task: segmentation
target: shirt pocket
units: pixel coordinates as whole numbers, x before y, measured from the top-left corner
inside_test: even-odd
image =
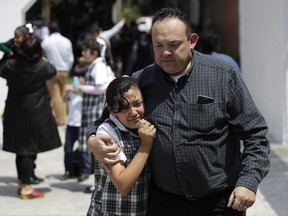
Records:
[[[217,129],[218,125],[222,123],[221,122],[225,121],[225,107],[220,103],[212,102],[214,103],[202,104],[194,104],[184,103],[180,105],[180,115],[181,115],[180,119],[182,120],[181,125],[181,127],[187,130],[192,131],[190,130],[196,131],[202,133],[208,133],[215,129]]]

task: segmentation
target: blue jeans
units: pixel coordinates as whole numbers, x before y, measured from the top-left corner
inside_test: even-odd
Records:
[[[65,171],[70,172],[68,173],[73,174],[73,161],[74,157],[73,156],[73,148],[75,143],[78,139],[79,135],[79,127],[76,127],[67,125],[66,132],[64,148],[64,157]]]

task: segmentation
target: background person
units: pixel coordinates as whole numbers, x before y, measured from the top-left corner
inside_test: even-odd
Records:
[[[33,171],[34,161],[38,153],[54,149],[61,146],[61,142],[55,122],[52,113],[46,88],[45,81],[56,75],[56,70],[54,66],[41,60],[41,48],[40,41],[35,38],[28,38],[22,42],[16,53],[15,58],[8,60],[4,64],[0,65],[0,76],[6,79],[8,84],[8,94],[4,114],[3,129],[3,150],[9,152],[16,153],[16,164],[18,179],[18,193],[21,199],[30,199],[43,197],[45,193],[33,189],[31,185],[31,180]]]
[[[90,64],[88,70],[85,75],[85,83],[74,89],[72,91],[83,93],[82,113],[81,126],[79,132],[79,141],[81,153],[81,174],[78,179],[79,183],[89,178],[89,174],[91,173],[90,160],[90,152],[87,147],[86,142],[86,130],[87,126],[100,117],[102,112],[104,108],[105,99],[105,95],[106,89],[109,83],[115,78],[112,70],[103,57],[101,57],[100,44],[94,39],[87,39],[83,42],[83,46],[82,55],[85,62]]]
[[[85,80],[84,81],[85,74],[88,69],[87,65],[85,62],[83,57],[79,57],[77,66],[76,64],[72,73],[73,77],[72,87],[71,85],[66,85],[67,98],[68,104],[68,116],[66,126],[65,138],[64,149],[64,160],[65,172],[61,179],[62,180],[66,180],[74,177],[79,175],[79,173],[76,173],[75,167],[73,166],[73,162],[77,157],[79,153],[78,149],[74,150],[73,151],[74,145],[78,140],[79,143],[79,131],[81,124],[82,115],[82,111],[83,93],[77,93],[73,92],[73,87],[77,87],[84,84]]]
[[[48,38],[44,39],[41,44],[43,49],[47,55],[48,61],[56,67],[57,72],[56,76],[51,79],[47,81],[47,87],[50,95],[51,101],[52,109],[54,113],[56,124],[60,126],[65,124],[67,120],[67,104],[65,100],[65,85],[69,76],[70,71],[72,68],[74,61],[74,57],[73,53],[72,44],[70,40],[62,35],[61,36],[60,29],[58,23],[55,21],[50,24],[49,29],[50,34]]]
[[[211,55],[216,58],[221,59],[227,62],[233,66],[235,70],[235,71],[241,75],[241,70],[237,62],[230,56],[224,53],[220,52],[220,38],[218,34],[214,31],[211,29],[207,29],[205,30],[204,30],[200,33],[198,42],[196,47],[196,51],[197,50],[205,54]]]
[[[14,58],[16,53],[20,46],[23,41],[29,38],[33,38],[37,36],[34,35],[34,28],[31,23],[22,26],[18,26],[15,30],[14,33],[14,37],[5,42],[1,43],[0,44],[0,50],[5,53],[4,54],[0,61],[0,64],[5,62],[9,59],[10,59]],[[36,176],[35,172],[36,166],[36,162],[37,156],[35,156],[34,160],[33,171],[32,176],[30,182],[32,184],[39,184],[39,183],[44,181],[44,179],[37,176]],[[42,57],[45,61],[46,56],[42,49]]]
[[[24,40],[29,37],[29,33],[28,29],[24,26],[20,26],[16,28],[14,32],[14,37],[9,39],[8,41],[0,43],[0,49],[4,54],[1,60],[0,59],[0,63],[4,63],[8,59],[15,57],[15,53],[17,49]]]
[[[151,41],[150,36],[147,32],[139,32],[138,37],[138,39],[134,42],[133,49],[133,53],[134,71],[135,71],[139,70],[153,63],[153,49]]]
[[[270,169],[269,152],[269,143],[266,137],[268,127],[263,117],[255,105],[242,79],[231,65],[225,62],[193,50],[198,40],[198,35],[191,32],[186,14],[175,8],[162,8],[153,17],[151,33],[156,64],[147,67],[137,72],[133,73],[132,78],[136,80],[142,92],[145,102],[145,118],[157,127],[157,135],[149,159],[152,177],[148,211],[147,215],[187,215],[228,216],[245,215],[245,211],[255,202],[258,185]],[[88,146],[98,160],[111,164],[116,162],[103,157],[113,158],[118,152],[112,153],[118,148],[114,145],[106,146],[104,142],[113,142],[107,137],[96,135],[88,137]],[[96,133],[97,121],[86,130],[88,135]],[[243,140],[244,150],[240,150],[240,140]]]

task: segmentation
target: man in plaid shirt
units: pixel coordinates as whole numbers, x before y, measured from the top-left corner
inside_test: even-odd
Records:
[[[145,118],[157,127],[157,134],[149,160],[152,179],[150,202],[147,215],[164,215],[239,216],[246,215],[246,210],[255,203],[257,189],[259,184],[268,172],[270,167],[269,154],[269,143],[266,137],[268,127],[263,117],[255,105],[250,94],[241,77],[237,74],[232,66],[225,62],[193,50],[198,40],[198,35],[190,31],[188,18],[180,9],[171,8],[163,8],[156,13],[153,18],[151,33],[155,58],[155,63],[133,74],[132,78],[137,81],[143,95],[145,103]],[[111,142],[109,137],[99,136],[90,136],[95,133],[98,124],[98,120],[88,127],[87,133],[89,137],[88,145],[98,160],[102,161],[108,164],[116,162],[108,158],[114,157],[119,152],[115,146],[106,147],[103,142]],[[243,143],[243,150],[240,144],[241,139]]]

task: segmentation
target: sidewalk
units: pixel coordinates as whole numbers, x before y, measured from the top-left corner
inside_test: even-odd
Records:
[[[94,180],[94,176],[90,175],[89,179],[78,184],[77,179],[70,179],[65,181],[61,181],[60,178],[64,173],[64,152],[63,147],[50,151],[44,153],[38,154],[36,162],[37,166],[36,171],[37,176],[45,178],[44,182],[34,186],[35,188],[45,192],[45,197],[40,199],[28,200],[20,200],[17,194],[17,186],[15,162],[15,154],[5,152],[1,150],[0,151],[0,216],[82,216],[86,215],[90,202],[91,194],[87,194],[83,193],[84,189],[88,186],[92,185]],[[63,127],[59,131],[63,141],[65,131]]]
[[[261,183],[258,190],[256,203],[252,207],[247,213],[247,216],[288,216],[288,204],[287,200],[288,188],[288,145],[284,146],[279,144],[271,144],[271,151],[270,155],[271,163],[271,167],[270,171]]]
[[[61,182],[60,177],[64,174],[63,155],[63,147],[58,149],[37,155],[37,167],[36,172],[39,177],[45,177],[45,181],[34,187],[46,193],[44,199],[26,200],[19,200],[17,193],[17,187],[15,163],[15,155],[0,150],[0,216],[85,216],[90,202],[91,194],[86,194],[82,192],[86,187],[93,184],[93,175],[86,181],[78,183],[77,179],[73,179]],[[247,212],[247,216],[288,216],[288,205],[286,195],[288,192],[288,146],[276,144],[271,144],[271,170],[267,176],[260,185],[260,188],[257,195],[257,201]],[[63,127],[60,131],[62,139],[64,134]]]

